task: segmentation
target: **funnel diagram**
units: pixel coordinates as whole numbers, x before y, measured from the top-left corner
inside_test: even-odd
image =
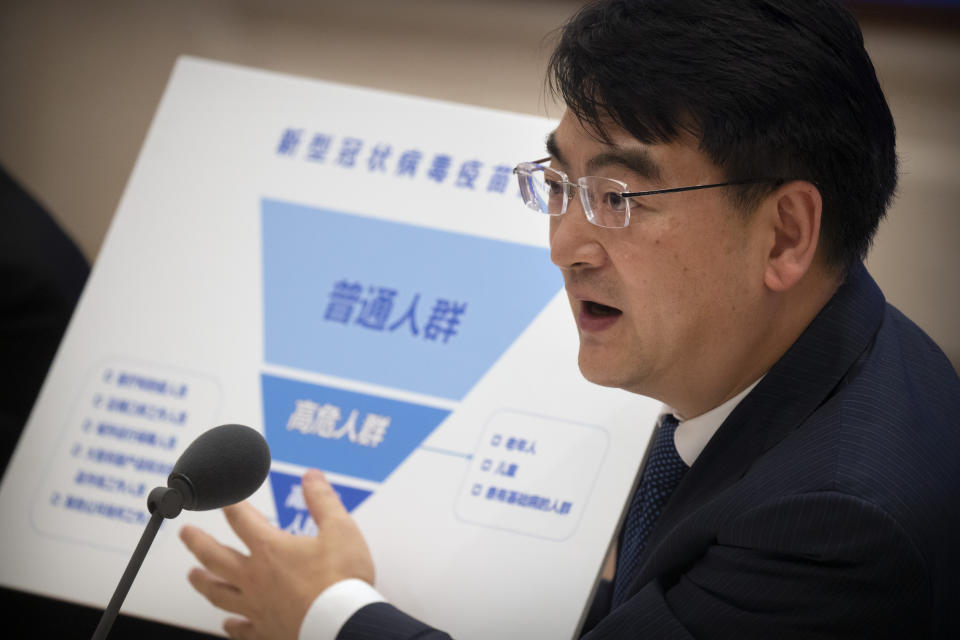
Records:
[[[350,510],[358,506],[437,428],[557,293],[562,283],[543,248],[271,200],[262,201],[265,372],[261,376],[265,431],[275,461],[299,467],[317,467],[349,480],[333,483]],[[308,524],[297,475],[275,468],[270,474],[281,527],[304,531]]]

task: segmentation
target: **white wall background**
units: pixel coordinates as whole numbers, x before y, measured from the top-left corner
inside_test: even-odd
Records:
[[[0,163],[45,205],[91,260],[95,258],[177,55],[190,54],[300,75],[502,109],[558,117],[561,110],[544,96],[543,76],[550,49],[549,35],[580,3],[556,0],[353,0],[346,2],[295,0],[179,0],[125,2],[121,0],[1,0],[0,5]],[[897,121],[902,165],[901,188],[893,210],[881,228],[868,264],[889,298],[933,336],[960,370],[960,170],[960,39],[958,30],[864,20],[865,37]],[[530,139],[531,155],[542,149],[541,140]]]

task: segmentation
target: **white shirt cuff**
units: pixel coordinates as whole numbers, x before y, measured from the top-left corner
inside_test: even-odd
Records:
[[[347,620],[359,610],[369,604],[386,601],[375,589],[363,580],[352,578],[335,583],[322,592],[313,602],[302,622],[298,638],[302,640],[334,640]]]

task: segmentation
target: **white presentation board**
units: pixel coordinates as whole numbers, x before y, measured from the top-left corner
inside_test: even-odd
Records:
[[[574,635],[643,455],[659,405],[635,395],[590,385],[576,367],[577,336],[559,273],[549,260],[546,217],[524,209],[511,170],[515,163],[542,155],[544,137],[556,123],[538,118],[336,85],[184,57],[178,62],[82,298],[0,489],[0,584],[100,607],[105,606],[147,521],[146,494],[164,481],[181,450],[204,430],[221,423],[245,423],[264,433],[274,458],[269,479],[250,500],[282,528],[309,535],[311,524],[299,492],[299,474],[311,465],[325,470],[365,535],[377,564],[377,587],[393,604],[459,638],[568,638]],[[123,612],[219,634],[223,615],[190,588],[184,576],[195,562],[174,534],[187,521],[239,546],[219,512],[186,512],[163,526],[124,605]]]

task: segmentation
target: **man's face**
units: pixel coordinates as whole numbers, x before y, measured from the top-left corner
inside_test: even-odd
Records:
[[[621,229],[600,228],[587,222],[578,196],[571,199],[565,215],[550,218],[551,259],[561,269],[580,337],[579,366],[589,381],[655,397],[677,408],[691,407],[690,394],[718,393],[702,389],[729,379],[730,388],[753,380],[738,380],[735,373],[759,326],[756,314],[762,304],[764,251],[762,235],[753,231],[752,218],[736,211],[726,187],[632,198],[629,227]],[[671,144],[645,145],[620,128],[608,127],[609,144],[598,140],[567,112],[549,142],[551,166],[566,173],[571,181],[590,175],[613,178],[626,183],[628,192],[725,182],[723,172],[698,150],[694,138],[685,138]]]

